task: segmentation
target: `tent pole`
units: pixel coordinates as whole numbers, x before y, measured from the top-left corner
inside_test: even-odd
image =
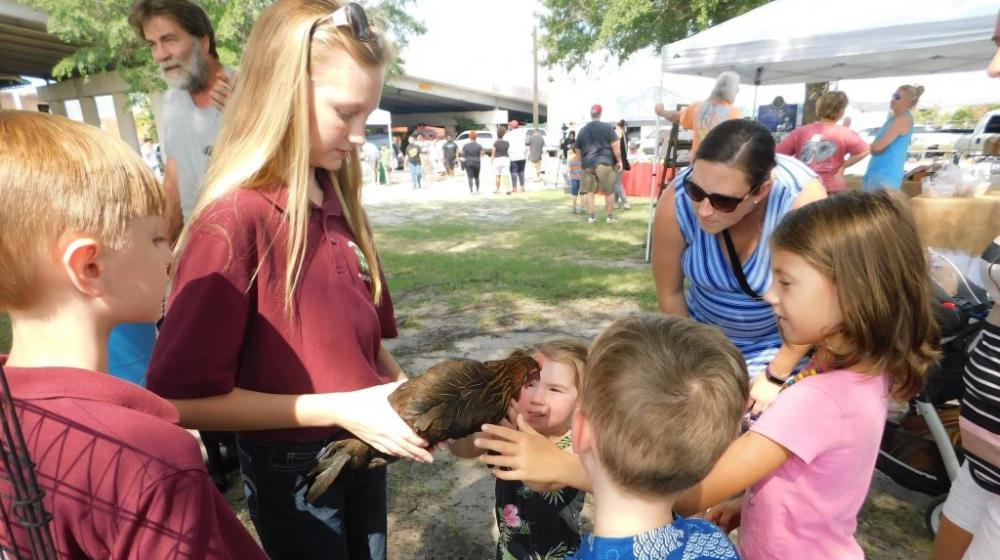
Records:
[[[755,72],[754,85],[754,95],[752,111],[753,119],[756,120],[758,116],[758,108],[757,99],[759,87],[762,81],[763,66],[757,68]]]
[[[647,224],[646,246],[645,248],[644,261],[649,262],[651,258],[652,232],[653,221],[655,212],[658,180],[657,182],[657,163],[660,159],[660,147],[662,144],[660,135],[662,118],[657,114],[655,133],[655,144],[650,183],[650,203]],[[660,82],[657,92],[657,102],[663,103],[663,77],[664,73],[661,69],[660,76]],[[662,172],[666,173],[665,167]]]

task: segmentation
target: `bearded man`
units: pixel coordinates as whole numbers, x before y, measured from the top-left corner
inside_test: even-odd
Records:
[[[146,42],[168,88],[162,99],[160,141],[166,164],[163,187],[168,201],[168,220],[171,238],[176,240],[185,219],[190,217],[196,204],[202,180],[207,169],[213,146],[221,125],[223,109],[229,93],[231,76],[219,61],[213,28],[208,16],[200,6],[187,0],[138,0],[131,7],[129,22],[140,38]]]

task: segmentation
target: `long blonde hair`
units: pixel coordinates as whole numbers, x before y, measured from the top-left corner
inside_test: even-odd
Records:
[[[336,0],[279,0],[264,11],[253,27],[244,54],[237,84],[227,106],[198,203],[177,244],[178,255],[182,251],[190,229],[207,206],[217,199],[239,188],[268,189],[283,183],[288,189],[286,212],[288,235],[284,301],[286,310],[292,313],[295,288],[301,275],[305,253],[310,209],[308,200],[310,135],[310,67],[338,48],[344,49],[356,61],[366,66],[384,66],[391,56],[391,49],[378,29],[371,29],[372,41],[362,43],[348,30],[342,30],[326,20],[315,28],[310,42],[310,33],[316,22],[342,6]],[[361,204],[362,173],[356,146],[331,179],[348,224],[371,269],[373,302],[380,302],[383,289],[379,264],[367,216]]]

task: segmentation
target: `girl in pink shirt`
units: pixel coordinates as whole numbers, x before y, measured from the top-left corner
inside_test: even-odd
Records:
[[[741,558],[752,560],[798,558],[841,560],[865,558],[854,536],[858,513],[869,489],[890,396],[907,401],[920,390],[924,373],[936,356],[932,343],[937,333],[931,310],[926,261],[914,220],[905,203],[886,191],[870,193],[852,192],[821,200],[788,213],[772,235],[774,281],[765,298],[775,310],[783,336],[788,343],[814,345],[813,362],[795,378],[781,380],[768,373],[768,380],[782,386],[781,394],[748,431],[730,446],[706,479],[683,495],[674,508],[685,516],[709,509],[706,517],[728,530],[741,525],[739,548]],[[740,498],[724,501],[744,491]]]

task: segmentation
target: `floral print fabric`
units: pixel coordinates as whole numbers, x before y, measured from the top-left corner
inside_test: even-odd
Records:
[[[495,510],[499,533],[496,556],[496,560],[562,560],[569,557],[577,548],[580,542],[579,524],[585,493],[572,488],[565,488],[559,491],[538,493],[532,491],[519,481],[506,481],[498,479],[496,483],[496,506]],[[571,439],[568,435],[556,443],[563,450],[571,445]]]

